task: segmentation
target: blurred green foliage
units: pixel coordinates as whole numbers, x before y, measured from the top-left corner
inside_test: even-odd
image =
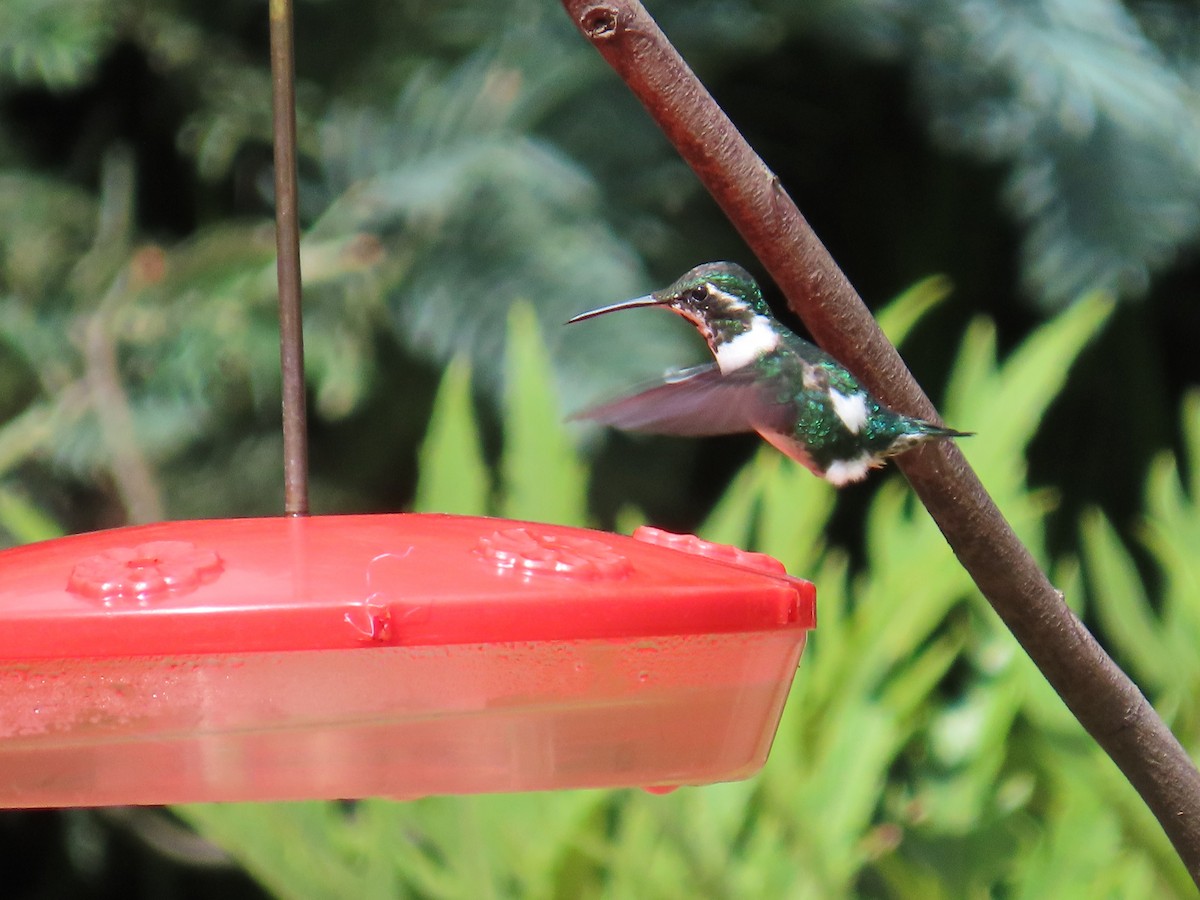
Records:
[[[671,316],[633,313],[561,329],[571,313],[645,292],[705,259],[753,260],[652,124],[551,0],[420,2],[297,0],[298,116],[314,509],[321,512],[417,508],[631,527],[648,518],[775,554],[819,584],[821,617],[767,771],[754,781],[657,797],[614,792],[327,806],[192,808],[180,813],[232,853],[267,889],[286,896],[1074,896],[1183,896],[1188,883],[1152,819],[1006,636],[894,474],[838,494],[751,439],[638,441],[560,426],[563,413],[703,355],[691,328]],[[773,167],[869,303],[916,284],[879,315],[955,426],[980,432],[962,446],[1022,536],[1192,749],[1196,746],[1200,428],[1196,234],[1200,227],[1200,20],[1189,0],[898,0],[659,0],[650,10]],[[171,0],[7,0],[0,9],[0,540],[11,544],[143,518],[269,514],[282,508],[270,170],[270,89],[263,4]],[[84,812],[63,819],[69,865],[47,863],[45,879],[103,870],[105,840]]]
[[[1200,118],[1196,114],[1197,19],[1194,6],[1156,2],[1124,4],[1117,0],[1022,0],[1010,3],[961,4],[942,0],[914,0],[898,3],[865,0],[851,3],[817,4],[813,24],[872,54],[907,61],[934,137],[941,143],[983,159],[1001,161],[1007,169],[1004,199],[1025,227],[1020,251],[1024,286],[1045,306],[1062,306],[1088,290],[1103,289],[1125,296],[1145,293],[1151,276],[1200,230]]]

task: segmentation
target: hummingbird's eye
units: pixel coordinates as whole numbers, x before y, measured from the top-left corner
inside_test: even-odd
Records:
[[[691,289],[687,294],[687,300],[692,304],[698,305],[702,304],[707,300],[708,294],[707,290],[702,287]]]

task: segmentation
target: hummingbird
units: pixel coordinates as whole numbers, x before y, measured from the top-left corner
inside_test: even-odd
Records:
[[[716,362],[671,372],[662,381],[637,393],[575,413],[573,419],[588,419],[625,430],[692,436],[755,431],[773,446],[837,487],[863,480],[870,469],[881,467],[886,459],[928,441],[969,436],[962,432],[895,412],[873,397],[843,365],[819,348],[797,335],[774,317],[753,277],[741,265],[715,261],[690,270],[668,287],[642,297],[584,312],[567,321],[571,324],[621,310],[648,307],[668,309],[690,322],[705,339]]]

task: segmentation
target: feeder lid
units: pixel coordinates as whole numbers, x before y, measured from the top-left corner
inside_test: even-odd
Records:
[[[432,514],[395,514],[164,522],[72,536],[0,551],[0,659],[136,656],[346,648],[375,645],[413,646],[810,629],[814,623],[814,589],[810,583],[787,575],[780,563],[769,557],[644,527],[633,538],[581,529],[496,519]]]

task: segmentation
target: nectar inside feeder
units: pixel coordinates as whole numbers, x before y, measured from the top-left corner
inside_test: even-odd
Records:
[[[625,786],[673,787],[749,777],[764,763],[814,614],[814,589],[769,557],[643,527],[631,537],[572,528],[463,516],[398,514],[169,522],[80,535],[0,551],[0,807],[21,807],[394,796]]]

